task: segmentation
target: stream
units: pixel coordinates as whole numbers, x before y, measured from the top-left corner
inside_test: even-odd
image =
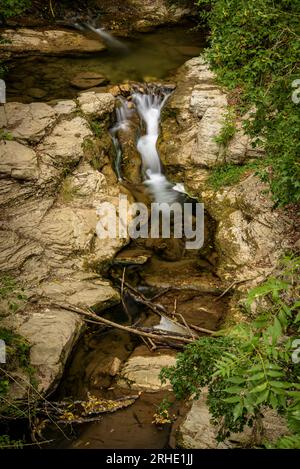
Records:
[[[178,67],[191,57],[198,55],[203,47],[204,39],[200,34],[181,27],[159,29],[152,33],[140,34],[124,40],[124,49],[110,50],[100,54],[77,57],[31,57],[17,59],[9,65],[7,93],[9,101],[31,102],[73,98],[79,93],[70,83],[72,77],[81,71],[101,72],[113,84],[135,81],[136,85],[129,96],[121,96],[116,110],[115,123],[110,130],[116,152],[115,169],[119,181],[135,196],[137,184],[148,202],[182,203],[188,201],[193,204],[197,202],[185,194],[184,181],[176,184],[165,174],[157,149],[162,111],[166,106],[175,86],[148,84],[172,79]],[[133,239],[113,260],[106,274],[113,284],[119,288],[118,280],[124,275],[127,282],[148,298],[157,297],[160,304],[169,311],[174,311],[186,321],[198,327],[213,330],[218,329],[226,313],[229,296],[219,298],[222,286],[220,280],[215,274],[215,253],[213,243],[214,222],[206,215],[205,256],[197,250],[185,250],[185,239]],[[173,394],[168,390],[143,389],[140,396],[133,405],[114,413],[106,414],[97,422],[74,426],[62,432],[53,427],[44,432],[44,437],[53,440],[50,447],[61,448],[165,448],[174,447],[176,427],[189,408],[189,404],[176,402]],[[132,354],[144,357],[167,355],[175,357],[177,350],[161,345],[153,352],[137,337],[127,332],[100,326],[89,326],[73,352],[68,362],[60,385],[53,396],[54,400],[85,399],[89,393],[100,398],[115,399],[136,394],[138,390],[120,384],[117,372],[112,371],[117,362],[121,368]],[[132,296],[124,294],[125,310],[121,304],[104,312],[103,316],[115,322],[128,325],[138,322],[142,326],[170,331],[174,325],[165,318],[160,318],[143,305],[136,302]],[[157,425],[153,423],[153,416],[162,400],[168,398],[175,424]],[[124,166],[124,151],[132,134],[136,147],[137,158],[132,160],[133,170]],[[41,98],[33,96],[32,89],[42,90]],[[136,180],[127,177],[135,173]]]

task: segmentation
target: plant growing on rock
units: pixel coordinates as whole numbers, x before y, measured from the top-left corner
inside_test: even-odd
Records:
[[[293,435],[280,438],[275,447],[294,447],[299,442],[300,428],[300,383],[299,379],[300,365],[299,354],[296,348],[300,334],[300,303],[299,298],[300,284],[299,280],[300,266],[300,257],[287,256],[283,261],[277,276],[250,291],[246,304],[249,309],[255,300],[259,313],[252,321],[234,326],[219,333],[217,337],[202,338],[187,346],[184,352],[179,354],[176,365],[162,370],[161,377],[164,383],[168,378],[178,399],[193,395],[197,399],[203,387],[208,386],[208,404],[213,423],[219,426],[218,439],[223,440],[233,432],[240,432],[246,424],[251,427],[256,437],[256,444],[263,445],[263,435],[260,431],[265,409],[270,408],[286,418],[288,426]]]

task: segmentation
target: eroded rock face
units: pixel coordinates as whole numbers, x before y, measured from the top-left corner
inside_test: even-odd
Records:
[[[106,49],[106,46],[99,40],[90,39],[83,35],[75,31],[53,30],[38,31],[31,29],[21,28],[16,30],[8,29],[2,32],[2,37],[7,40],[7,43],[1,44],[0,51],[0,56],[11,54],[15,56],[30,55],[44,55],[48,54],[63,55],[84,53],[99,52]]]
[[[165,117],[162,126],[162,136],[160,140],[160,148],[163,161],[166,165],[172,165],[187,168],[191,167],[210,168],[226,162],[240,164],[250,157],[257,156],[257,152],[252,148],[250,138],[243,133],[241,122],[237,122],[237,131],[235,136],[226,148],[216,141],[224,125],[225,116],[228,110],[228,102],[226,93],[216,85],[215,76],[202,57],[195,57],[184,64],[178,72],[178,79],[177,88],[170,99],[164,112]]]
[[[85,143],[87,139],[96,140],[90,127],[87,114],[91,114],[100,119],[106,118],[114,109],[114,97],[106,93],[95,100],[94,93],[85,93],[79,103],[81,115],[77,115],[77,102],[69,100],[56,103],[53,107],[43,104],[29,104],[9,103],[1,107],[1,126],[15,139],[0,142],[0,199],[1,213],[0,236],[0,267],[2,272],[18,279],[25,284],[29,299],[25,311],[4,319],[32,343],[31,354],[32,365],[36,368],[40,391],[47,392],[55,389],[68,356],[82,329],[83,321],[77,314],[61,309],[59,305],[68,304],[72,306],[93,308],[99,312],[120,302],[119,293],[98,274],[102,267],[111,260],[118,250],[128,242],[128,238],[100,239],[97,235],[97,225],[100,220],[97,211],[100,204],[108,201],[117,207],[121,190],[116,180],[94,168],[85,154]],[[106,168],[108,162],[104,153],[95,157],[103,158],[99,165]]]
[[[201,56],[188,61],[180,70],[178,76],[178,85],[165,108],[162,124],[162,137],[160,141],[160,153],[164,163],[171,174],[179,170],[183,172],[186,189],[201,200],[211,216],[217,223],[215,238],[215,244],[219,256],[218,271],[220,278],[230,281],[247,281],[246,288],[261,281],[273,271],[279,258],[288,246],[287,234],[288,226],[282,213],[273,209],[273,202],[267,192],[268,187],[250,171],[243,176],[240,183],[214,191],[209,188],[208,179],[211,169],[218,165],[226,163],[240,164],[249,159],[264,157],[262,149],[252,148],[250,138],[243,132],[242,121],[236,121],[236,133],[225,148],[216,141],[221,131],[228,103],[226,94],[216,85],[215,76]]]

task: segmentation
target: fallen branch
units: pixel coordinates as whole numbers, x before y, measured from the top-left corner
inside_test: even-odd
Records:
[[[114,327],[118,329],[144,337],[151,338],[152,340],[161,342],[162,340],[167,341],[176,341],[184,343],[189,343],[193,342],[193,340],[182,336],[162,335],[151,333],[147,333],[129,326],[125,326],[96,315],[95,313],[90,310],[86,310],[69,304],[51,303],[54,307],[56,307],[79,314],[102,324]]]

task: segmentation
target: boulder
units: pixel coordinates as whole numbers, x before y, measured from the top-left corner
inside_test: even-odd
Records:
[[[115,99],[113,95],[109,93],[96,93],[92,91],[90,92],[86,92],[81,94],[78,98],[79,105],[83,113],[90,115],[94,114],[98,117],[102,117],[111,113],[114,109],[115,103]]]
[[[176,355],[170,351],[164,352],[155,352],[150,355],[147,351],[144,346],[141,346],[136,349],[125,364],[120,373],[120,377],[118,381],[118,385],[135,390],[142,390],[152,392],[163,390],[169,390],[171,387],[169,382],[162,384],[159,378],[159,374],[162,368],[168,366],[173,366],[176,362]]]
[[[99,86],[100,85],[105,85],[108,83],[108,79],[100,73],[92,72],[81,72],[72,79],[70,83],[73,87],[80,89],[85,89]]]
[[[71,99],[54,103],[52,107],[42,103],[25,104],[9,103],[0,108],[0,125],[13,135],[14,140],[0,141],[0,196],[1,214],[0,247],[0,269],[25,285],[28,299],[25,309],[15,314],[6,316],[7,324],[31,342],[31,363],[35,369],[40,391],[44,393],[52,392],[60,379],[67,359],[82,329],[82,321],[77,315],[53,305],[53,303],[67,303],[78,307],[93,308],[99,312],[120,302],[119,293],[98,274],[102,266],[111,261],[118,250],[128,242],[128,238],[100,239],[97,235],[97,226],[100,220],[97,211],[101,203],[109,201],[118,208],[120,187],[107,169],[105,174],[91,166],[85,153],[84,139],[94,137],[83,111],[81,117],[75,114],[77,103]],[[80,100],[87,114],[95,111],[85,107],[94,104],[97,115],[106,119],[115,104],[111,94],[104,94],[94,103],[94,93]],[[110,149],[111,142],[108,137],[99,143],[99,158],[103,158],[101,165],[105,167],[108,161],[106,154]],[[17,369],[16,376],[18,384],[12,390],[12,398],[24,397],[19,386],[24,384],[24,376]],[[110,373],[117,372],[117,362]],[[119,221],[118,210],[115,223]]]

